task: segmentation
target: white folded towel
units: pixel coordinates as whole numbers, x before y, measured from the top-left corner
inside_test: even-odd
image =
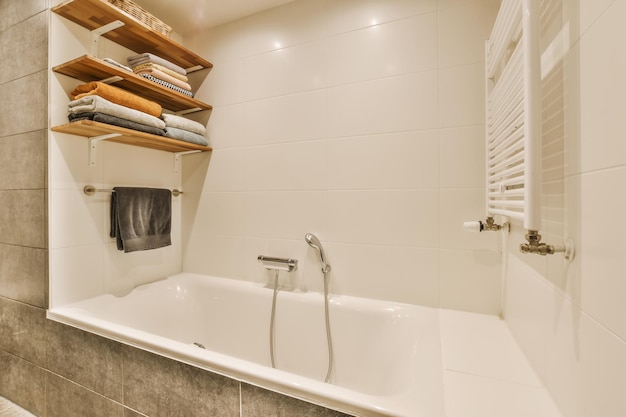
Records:
[[[127,60],[129,66],[134,67],[141,64],[149,63],[153,63],[158,64],[184,75],[188,74],[185,69],[173,63],[155,55],[149,53],[145,53],[137,55],[128,57]]]

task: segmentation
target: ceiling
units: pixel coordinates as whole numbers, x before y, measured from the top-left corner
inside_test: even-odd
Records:
[[[174,1],[168,0],[132,0],[137,4],[173,28],[174,31],[184,36],[207,28],[225,23],[268,9],[293,1],[294,0],[178,0]]]

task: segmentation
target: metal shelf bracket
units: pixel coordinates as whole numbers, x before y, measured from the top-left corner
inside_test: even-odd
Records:
[[[88,138],[89,149],[88,160],[89,158],[88,165],[91,166],[96,166],[96,160],[97,146],[98,142],[120,136],[122,135],[119,133],[110,133],[112,134],[107,134]]]
[[[95,29],[90,32],[90,37],[91,53],[93,57],[98,57],[99,40],[102,35],[110,31],[118,28],[125,25],[121,20],[115,20],[115,21]]]
[[[189,150],[191,151],[186,151],[178,152],[174,153],[174,174],[179,174],[181,170],[181,156],[189,154],[199,153],[203,151],[197,150]]]

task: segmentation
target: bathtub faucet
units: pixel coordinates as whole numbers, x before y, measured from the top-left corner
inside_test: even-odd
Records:
[[[310,233],[306,233],[305,238],[306,242],[312,247],[317,250],[319,255],[322,266],[321,270],[325,274],[331,271],[331,267],[326,261],[326,257],[320,241],[316,236]]]
[[[290,272],[297,270],[298,262],[296,259],[286,258],[279,258],[259,255],[257,259],[261,264],[262,262],[263,267],[269,270],[280,270]]]

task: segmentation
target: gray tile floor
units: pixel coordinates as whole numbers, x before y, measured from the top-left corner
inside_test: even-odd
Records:
[[[0,396],[0,417],[34,417],[34,415],[14,404],[8,400]]]

